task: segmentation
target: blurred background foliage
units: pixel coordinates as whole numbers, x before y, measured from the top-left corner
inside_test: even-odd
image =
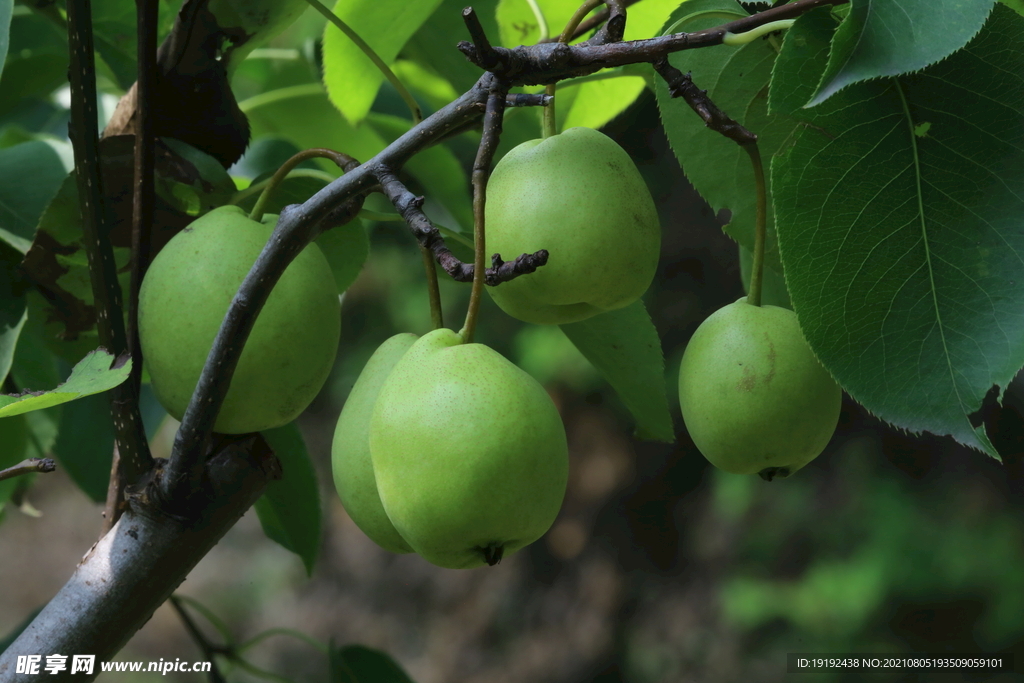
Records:
[[[512,359],[546,385],[565,419],[572,461],[568,495],[556,524],[543,539],[494,568],[460,571],[438,569],[412,556],[393,556],[377,548],[347,519],[330,478],[330,444],[336,418],[360,370],[377,345],[396,332],[424,333],[431,328],[425,283],[416,243],[401,223],[362,223],[371,243],[371,257],[344,298],[342,339],[334,374],[300,424],[319,476],[325,519],[320,559],[308,580],[300,559],[267,540],[251,512],[192,573],[179,592],[202,602],[241,640],[272,628],[294,628],[324,642],[359,643],[390,652],[418,682],[668,683],[674,681],[782,681],[786,652],[1013,653],[1024,665],[1024,495],[999,464],[942,438],[900,434],[846,400],[837,433],[825,453],[793,478],[772,483],[715,472],[696,451],[674,406],[675,445],[632,440],[632,420],[617,398],[558,328],[524,325],[504,315],[485,297],[478,338]],[[647,91],[603,128],[630,152],[653,192],[664,227],[662,263],[645,301],[663,340],[670,387],[686,341],[707,314],[743,295],[737,246],[720,231],[728,216],[714,216],[689,185],[661,132],[653,97]],[[241,190],[305,145],[337,147],[364,160],[401,130],[404,104],[385,83],[366,121],[354,128],[332,107],[320,82],[322,17],[309,11],[269,45],[252,53],[232,75],[236,96],[253,123],[254,143],[231,172]],[[13,629],[59,589],[100,530],[100,507],[59,471],[15,492],[0,530],[0,635]],[[43,140],[67,163],[66,42],[49,20],[17,4],[12,24],[10,54],[0,85],[0,148]],[[447,1],[400,56],[396,69],[429,114],[472,84],[476,72],[450,45],[461,36],[460,3]],[[471,131],[450,141],[407,175],[413,191],[427,195],[427,214],[451,229],[467,229],[466,177],[479,134]],[[120,654],[121,660],[203,660],[175,614],[165,605]],[[305,643],[281,634],[260,642],[251,660],[295,682],[327,680],[327,661]],[[502,151],[540,133],[537,110],[515,110],[508,117]],[[458,328],[467,303],[469,287],[440,278],[447,324]],[[102,63],[103,115],[108,117],[124,85],[113,64]],[[166,456],[175,426],[149,402],[157,454]],[[957,673],[919,675],[892,673],[873,676],[878,681],[984,680]],[[82,417],[80,440],[103,439],[102,408]],[[198,675],[111,675],[99,681],[197,681]],[[807,680],[860,681],[863,673],[808,675]],[[228,667],[230,681],[260,680],[249,673]],[[327,181],[313,179],[296,191],[312,192]],[[0,432],[0,448],[24,436]],[[337,170],[314,162],[309,167],[334,176]],[[388,212],[377,196],[367,206]],[[217,633],[197,618],[214,643]]]

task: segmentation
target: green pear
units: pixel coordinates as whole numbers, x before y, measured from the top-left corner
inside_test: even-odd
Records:
[[[360,374],[345,403],[337,424],[332,444],[332,462],[335,485],[345,510],[361,530],[382,548],[397,553],[412,553],[412,548],[403,539],[387,516],[379,496],[370,453],[369,438],[371,417],[382,386],[395,366],[417,339],[416,334],[402,333],[389,338],[373,354]]]
[[[224,206],[205,214],[169,241],[151,263],[141,286],[139,305],[139,332],[144,357],[157,398],[170,415],[181,419],[193,393],[217,333],[235,293],[271,235],[277,216],[267,216],[263,223],[253,221],[237,206]],[[331,371],[337,351],[340,332],[340,301],[330,266],[316,245],[310,245],[293,260],[273,289],[246,342],[214,429],[222,433],[248,433],[281,426],[295,419],[314,399]]]
[[[487,289],[495,302],[508,314],[523,321],[542,324],[566,324],[629,305],[646,291],[654,276],[659,258],[661,234],[658,216],[648,188],[628,154],[608,136],[589,128],[572,128],[546,139],[529,141],[514,148],[498,162],[488,182],[485,218],[487,251],[509,261],[522,254],[548,249],[549,262],[533,273]]]
[[[549,395],[536,380],[486,345],[464,343],[460,335],[448,329],[438,329],[420,338],[401,359],[383,384],[370,422],[370,450],[380,498],[393,526],[417,553],[436,565],[451,568],[467,568],[494,563],[538,539],[550,528],[560,508],[566,490],[568,463],[566,437],[561,418]]]
[[[828,443],[838,423],[842,397],[841,389],[813,354],[802,333],[793,310],[772,306],[753,306],[743,298],[716,311],[699,326],[685,349],[679,372],[680,405],[686,428],[701,453],[715,466],[727,472],[739,474],[759,473],[765,479],[792,474],[819,455]]]

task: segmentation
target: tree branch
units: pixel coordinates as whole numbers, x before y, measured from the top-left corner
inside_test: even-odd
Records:
[[[69,28],[71,107],[71,121],[69,133],[73,143],[76,179],[83,220],[83,243],[88,258],[93,296],[97,309],[97,327],[100,344],[118,358],[129,349],[122,314],[122,298],[112,246],[109,239],[109,226],[100,174],[95,71],[90,0],[73,0],[67,5]],[[133,483],[153,466],[138,407],[138,389],[132,382],[126,382],[110,390],[111,409],[117,446],[126,480]]]
[[[183,581],[185,577],[260,496],[269,480],[280,477],[280,464],[260,435],[252,435],[230,442],[210,459],[202,484],[206,506],[188,519],[162,513],[143,498],[134,499],[131,507],[123,514],[114,527],[89,550],[68,582],[9,647],[0,656],[0,681],[14,681],[18,655],[69,653],[96,654],[97,663],[92,678],[99,674],[99,661],[109,661]],[[40,680],[73,683],[92,679],[66,670],[55,675],[44,675]]]
[[[773,21],[794,18],[816,7],[845,4],[848,0],[797,0],[791,3],[763,11],[713,28],[691,33],[679,33],[642,40],[602,43],[598,36],[584,43],[569,45],[558,43],[544,43],[513,48],[493,47],[485,59],[494,66],[484,67],[484,58],[473,43],[462,41],[457,47],[475,64],[499,77],[510,86],[546,85],[570,78],[588,75],[602,69],[630,64],[654,62],[674,52],[689,49],[708,47],[721,44],[726,33],[739,34]]]

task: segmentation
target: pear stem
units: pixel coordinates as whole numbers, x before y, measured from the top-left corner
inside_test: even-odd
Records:
[[[576,29],[589,13],[598,7],[604,5],[604,0],[588,0],[578,8],[564,28],[558,39],[560,44],[568,44],[573,37]],[[551,98],[543,111],[542,124],[542,138],[547,139],[557,133],[555,99],[557,86],[554,82],[546,86],[545,93]],[[546,37],[542,35],[541,41]]]
[[[325,17],[347,36],[372,62],[397,91],[410,110],[413,125],[419,124],[422,120],[422,112],[415,99],[394,73],[372,48],[350,27],[333,12],[317,0],[308,0],[306,1]]]
[[[545,94],[550,97],[549,101],[542,111],[542,139],[546,139],[556,135],[557,131],[556,118],[556,108],[555,106],[556,84],[548,84],[545,89]]]
[[[313,148],[298,152],[282,164],[266,185],[249,215],[250,219],[257,221],[262,219],[267,204],[272,193],[276,188],[298,164],[312,158],[329,158],[344,170],[346,164],[356,162],[353,158],[343,153],[323,148]]]
[[[432,329],[437,330],[444,326],[443,319],[443,313],[440,295],[436,265],[431,251],[421,244],[420,249],[427,280],[428,294],[431,313]]]
[[[501,83],[496,83],[489,92],[483,122],[483,130],[472,172],[474,227],[474,271],[470,300],[464,325],[460,333],[465,343],[470,343],[473,338],[480,304],[486,277],[485,207],[487,182],[490,174],[491,164],[500,137],[507,92],[507,87]]]
[[[750,283],[747,299],[748,303],[755,306],[761,306],[761,300],[764,257],[766,238],[766,220],[767,206],[766,185],[762,161],[756,141],[743,145],[750,156],[755,178],[756,192],[755,238]]]

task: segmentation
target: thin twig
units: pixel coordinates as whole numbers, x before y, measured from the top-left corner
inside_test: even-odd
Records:
[[[497,66],[499,62],[498,58],[486,34],[480,21],[472,7],[466,7],[462,13],[463,19],[471,38],[475,52],[479,59],[478,65],[486,70],[490,70]]]
[[[55,471],[56,467],[55,460],[48,458],[34,458],[32,459],[27,459],[15,465],[0,471],[0,481],[30,473],[47,473]]]
[[[383,193],[395,207],[421,245],[432,253],[435,260],[452,279],[458,282],[472,282],[475,270],[473,263],[466,263],[457,258],[448,248],[440,232],[421,209],[425,198],[417,196],[407,189],[394,172],[382,168],[377,172]],[[492,286],[512,280],[521,275],[531,273],[547,263],[548,251],[542,250],[532,254],[524,254],[509,262],[504,261],[496,253],[492,258],[492,267],[485,271],[485,284]]]
[[[552,96],[542,93],[517,93],[507,95],[505,106],[510,107],[543,106],[548,106],[552,100]]]
[[[467,314],[461,334],[465,343],[472,342],[475,330],[477,316],[485,282],[486,239],[485,212],[487,182],[490,176],[492,162],[501,136],[507,87],[499,81],[494,84],[488,98],[484,119],[482,136],[474,163],[472,173],[474,228],[474,276]]]
[[[653,63],[654,70],[665,80],[670,96],[682,98],[701,118],[709,128],[732,140],[741,146],[756,143],[757,139],[756,135],[731,118],[708,97],[706,92],[697,87],[693,82],[690,74],[685,74],[670,64],[667,59],[660,59]]]

